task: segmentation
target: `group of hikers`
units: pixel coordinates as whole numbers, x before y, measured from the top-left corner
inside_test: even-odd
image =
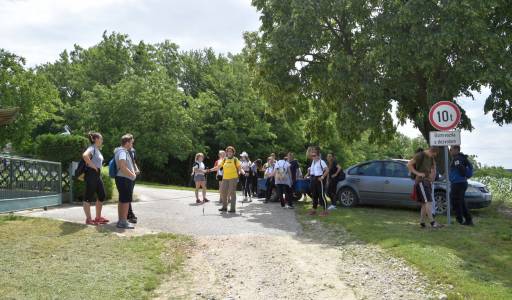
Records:
[[[195,185],[196,204],[210,202],[206,197],[206,188],[207,174],[214,172],[219,183],[221,213],[236,213],[236,193],[240,182],[244,200],[250,202],[257,194],[258,178],[264,178],[266,184],[265,203],[270,201],[273,193],[277,193],[277,199],[283,208],[294,208],[293,188],[300,178],[309,178],[309,192],[312,199],[312,208],[308,215],[316,215],[319,204],[323,208],[319,215],[327,215],[328,211],[336,209],[337,199],[336,195],[338,182],[345,180],[345,174],[332,152],[327,155],[326,160],[322,159],[319,147],[309,147],[306,155],[311,162],[304,176],[299,163],[292,152],[284,152],[276,156],[273,152],[267,159],[265,165],[260,158],[251,163],[247,152],[242,152],[240,158],[236,157],[236,151],[233,146],[229,146],[224,150],[219,151],[219,156],[212,168],[207,168],[204,162],[205,156],[201,153],[196,154],[192,170],[192,174]],[[133,229],[137,221],[131,205],[136,178],[141,173],[136,161],[133,135],[126,134],[121,137],[120,145],[114,151],[114,156],[109,165],[109,175],[114,178],[119,195],[117,228]],[[83,207],[88,225],[106,224],[111,221],[102,216],[102,207],[106,197],[105,188],[100,175],[104,160],[101,150],[103,143],[102,134],[92,131],[89,135],[90,146],[83,152],[82,158],[84,166],[83,170],[85,189]],[[431,147],[426,150],[419,149],[407,165],[415,183],[411,198],[421,203],[420,226],[425,229],[427,220],[433,228],[443,227],[435,219],[435,202],[433,190],[433,184],[438,174],[435,161],[439,149],[435,147]],[[449,172],[451,187],[451,196],[455,209],[457,221],[464,225],[473,225],[472,218],[465,201],[464,196],[468,185],[467,180],[472,176],[473,168],[466,155],[460,152],[460,146],[452,146],[450,152],[452,159]],[[96,216],[92,218],[90,205],[96,206]],[[198,197],[201,188],[203,200]],[[330,200],[330,206],[327,206],[327,196]]]
[[[252,198],[257,195],[258,179],[264,178],[266,182],[265,203],[269,202],[273,193],[277,194],[277,199],[283,208],[294,209],[293,188],[298,180],[303,178],[301,167],[292,152],[283,152],[277,156],[273,153],[268,157],[265,165],[260,158],[251,163],[248,153],[244,151],[237,159],[236,150],[232,145],[223,150],[219,151],[219,156],[211,169],[206,168],[204,161],[204,154],[197,152],[191,173],[195,183],[196,204],[210,202],[206,197],[206,174],[214,172],[219,183],[220,201],[223,205],[218,211],[236,213],[236,191],[240,182],[244,202],[252,202]],[[344,179],[345,174],[332,153],[327,154],[327,162],[321,159],[319,147],[310,147],[307,152],[307,156],[312,162],[305,176],[310,178],[310,191],[313,203],[313,208],[309,213],[315,215],[319,204],[325,208],[320,215],[326,215],[328,210],[336,209],[336,187],[338,182]],[[331,199],[331,205],[327,207],[326,195]],[[203,200],[199,199],[199,190],[202,190]],[[230,206],[228,211],[228,203]]]

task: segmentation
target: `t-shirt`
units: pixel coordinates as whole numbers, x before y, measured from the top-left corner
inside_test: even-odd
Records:
[[[237,179],[238,177],[238,169],[240,166],[240,161],[234,158],[226,158],[220,163],[220,167],[223,168],[223,179],[227,180],[232,179]]]
[[[126,149],[122,147],[120,147],[115,150],[115,158],[118,169],[117,176],[127,178],[131,180],[135,180],[136,178],[131,177],[127,174],[126,174],[121,170],[119,162],[122,160],[126,161],[127,168],[133,172],[135,172],[134,164],[132,159],[130,155]]]
[[[195,162],[193,167],[194,173],[194,175],[203,174],[205,174],[201,172],[201,173],[198,172],[196,173],[197,168],[198,169],[204,171],[206,169],[204,163],[202,162]]]
[[[265,169],[264,177],[266,178],[270,176],[273,173],[274,169],[274,165],[272,164],[267,164],[266,168]]]
[[[419,152],[414,156],[415,166],[416,171],[423,173],[426,175],[425,179],[429,180],[431,174],[431,170],[435,163],[434,159],[430,157],[423,152]]]
[[[214,167],[220,166],[219,165],[222,163],[223,159],[219,159],[215,162]],[[217,176],[223,176],[223,170],[219,168],[217,171]]]
[[[322,176],[326,168],[328,167],[325,161],[323,160],[314,160],[310,168],[310,175],[313,176]]]
[[[251,163],[250,161],[241,160],[240,162],[241,164],[241,168],[247,173],[249,173],[250,169]]]
[[[291,186],[291,180],[290,163],[284,160],[279,160],[276,164],[275,166],[276,172],[284,172],[284,174],[283,178],[280,178],[276,173],[275,180],[275,184],[282,184]]]
[[[101,169],[103,164],[104,158],[102,154],[98,148],[94,145],[92,145],[88,147],[86,151],[88,151],[90,154],[92,163],[96,168]]]

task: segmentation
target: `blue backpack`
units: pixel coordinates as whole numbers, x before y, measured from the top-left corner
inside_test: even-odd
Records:
[[[117,166],[115,158],[115,155],[114,158],[111,159],[109,163],[109,177],[114,178],[117,176],[118,169]]]
[[[473,177],[473,167],[471,163],[467,157],[466,158],[466,178],[468,178],[468,179],[472,177]]]

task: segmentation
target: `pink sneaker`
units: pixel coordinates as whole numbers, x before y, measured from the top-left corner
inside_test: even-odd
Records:
[[[85,224],[88,225],[98,225],[98,223],[94,220],[90,219],[86,219]]]

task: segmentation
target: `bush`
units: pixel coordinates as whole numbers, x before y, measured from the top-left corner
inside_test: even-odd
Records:
[[[113,179],[109,177],[108,171],[108,167],[104,167],[103,169],[102,167],[101,177],[103,181],[105,189],[106,195],[106,200],[110,200],[112,199],[114,184]],[[84,181],[80,181],[75,179],[73,182],[73,189],[74,201],[76,201],[80,202],[84,200],[85,187],[85,183]]]
[[[76,135],[47,134],[36,137],[35,150],[38,157],[45,160],[60,162],[62,165],[62,170],[64,171],[68,169],[69,165],[72,161],[79,161],[83,152],[89,144],[88,138]]]
[[[512,179],[512,172],[508,172],[508,171],[501,167],[481,167],[483,168],[476,169],[475,172],[474,176],[477,177],[488,177],[503,178],[507,178]]]

